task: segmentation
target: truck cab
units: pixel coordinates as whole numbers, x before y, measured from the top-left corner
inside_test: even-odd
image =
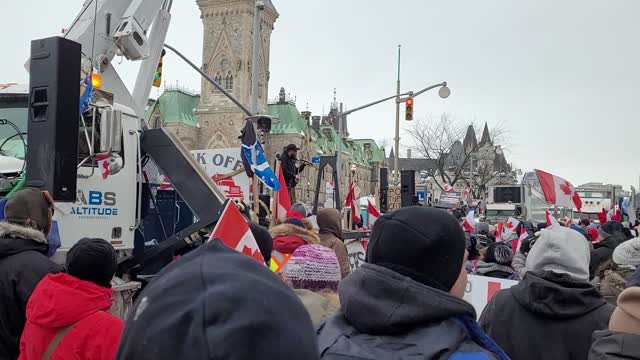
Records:
[[[0,180],[0,198],[10,192],[13,188],[22,178],[24,170],[24,162],[26,150],[27,131],[28,97],[28,87],[26,84],[6,83],[0,83],[0,172],[3,176]]]
[[[541,222],[545,221],[545,211],[549,206],[543,196],[528,184],[518,184],[514,185],[497,185],[488,187],[488,196],[485,208],[485,218],[487,222],[492,223],[503,222],[507,221],[509,217],[535,222]]]

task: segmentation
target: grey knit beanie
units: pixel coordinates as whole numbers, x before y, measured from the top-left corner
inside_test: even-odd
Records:
[[[615,263],[619,265],[625,265],[640,266],[640,238],[634,238],[623,243],[616,247],[613,253],[612,258]]]

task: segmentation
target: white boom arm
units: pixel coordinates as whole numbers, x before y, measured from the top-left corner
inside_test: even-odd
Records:
[[[170,16],[167,10],[169,0],[87,0],[84,4],[82,10],[65,33],[65,37],[81,44],[83,55],[83,73],[88,74],[92,65],[102,76],[102,89],[115,95],[114,101],[132,109],[137,113],[138,117],[142,117],[145,103],[151,89],[153,73],[157,65],[170,21]],[[122,55],[131,61],[146,60],[139,70],[138,81],[143,77],[149,80],[146,86],[136,84],[136,101],[128,90],[111,64],[112,59],[117,55]],[[154,26],[152,37],[153,43],[150,42],[146,35],[153,22]]]

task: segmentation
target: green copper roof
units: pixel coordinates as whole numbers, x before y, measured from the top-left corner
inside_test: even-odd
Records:
[[[158,103],[157,104],[157,100],[150,99],[148,105],[145,110],[144,119],[148,122],[149,122],[153,112],[156,108]]]
[[[272,126],[271,133],[276,134],[304,134],[304,131],[307,125],[304,119],[296,107],[292,102],[281,102],[268,105],[268,111],[270,114],[279,118],[279,122]]]
[[[155,107],[159,107],[161,120],[162,125],[180,123],[194,127],[198,126],[198,118],[195,116],[194,111],[198,104],[201,96],[192,94],[180,89],[171,89],[165,91],[158,99],[155,103],[146,110],[145,115],[148,121]]]
[[[384,150],[378,146],[374,140],[370,139],[355,139],[354,142],[361,145],[365,156],[371,161],[383,163],[385,158]],[[371,149],[371,153],[369,156],[365,150],[367,145]]]

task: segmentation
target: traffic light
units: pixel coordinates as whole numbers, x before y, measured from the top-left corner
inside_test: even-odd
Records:
[[[153,83],[152,82],[153,87],[160,87],[161,85],[162,73],[163,57],[164,57],[166,53],[165,49],[163,49],[161,55],[154,78]]]
[[[413,119],[413,106],[414,102],[412,97],[410,97],[406,99],[405,104],[405,120],[408,121],[412,121]]]

